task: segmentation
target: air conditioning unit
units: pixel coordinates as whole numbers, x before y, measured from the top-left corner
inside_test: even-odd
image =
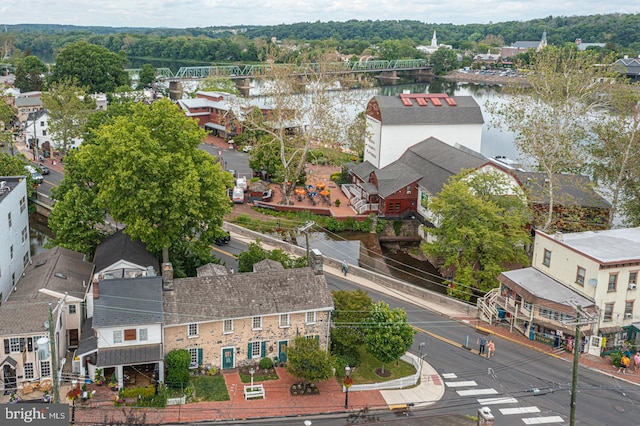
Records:
[[[625,313],[625,319],[630,319],[634,316],[633,315],[632,313]]]
[[[628,289],[630,290],[634,290],[637,289],[637,284],[634,284],[632,283],[628,285]]]

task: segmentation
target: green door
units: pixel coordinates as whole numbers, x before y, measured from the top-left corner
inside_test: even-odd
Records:
[[[287,358],[286,351],[288,345],[288,341],[279,341],[278,344],[278,358],[280,362],[287,362]]]
[[[229,369],[234,368],[234,348],[223,348],[222,351],[222,369]]]

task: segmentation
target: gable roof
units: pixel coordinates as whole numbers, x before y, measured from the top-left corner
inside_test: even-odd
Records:
[[[174,291],[164,291],[164,317],[166,326],[249,317],[316,310],[328,310],[333,308],[333,302],[324,275],[315,275],[310,268],[297,268],[277,271],[238,273],[225,276],[211,276],[174,279]]]
[[[593,189],[593,185],[589,177],[583,175],[565,174],[555,174],[553,179],[555,187],[554,192],[554,203],[558,205],[569,206],[577,206],[593,208],[610,209],[612,205]],[[527,193],[527,197],[532,203],[547,205],[549,204],[549,197],[546,188],[548,184],[546,174],[538,172],[529,172],[521,170],[514,170],[513,174],[522,182],[523,188]]]
[[[440,125],[483,124],[484,121],[480,107],[472,96],[461,96],[451,97],[441,94],[406,94],[395,96],[374,96],[370,102],[375,102],[379,108],[382,124],[387,125]],[[433,99],[438,99],[440,106],[434,106]],[[425,105],[418,104],[418,98],[423,99]],[[450,105],[446,99],[454,101]]]
[[[86,286],[90,281],[93,269],[93,265],[85,260],[83,254],[58,246],[52,249],[42,252],[32,258],[32,262],[24,269],[24,275],[18,281],[14,290],[8,298],[0,307],[0,334],[7,334],[44,331],[43,325],[48,319],[49,302],[55,307],[60,298],[41,292],[41,289],[84,300]]]
[[[378,194],[384,198],[411,183],[416,181],[431,194],[438,194],[450,176],[458,174],[462,169],[473,169],[487,162],[487,158],[474,151],[458,145],[452,146],[434,137],[430,137],[412,146],[397,160],[382,169],[378,169],[367,161],[350,167],[351,172],[366,182],[363,186],[371,194]],[[368,181],[369,176],[373,171],[378,179],[378,187],[377,191]]]
[[[98,298],[94,298],[93,328],[150,324],[162,323],[163,319],[162,296],[162,277],[148,277],[100,280],[98,284]]]
[[[159,271],[159,263],[157,259],[147,251],[146,244],[139,241],[132,241],[129,235],[120,230],[115,233],[107,237],[98,246],[94,258],[94,263],[97,271],[101,271],[120,260],[125,260],[145,268],[149,266],[153,266],[155,271]]]

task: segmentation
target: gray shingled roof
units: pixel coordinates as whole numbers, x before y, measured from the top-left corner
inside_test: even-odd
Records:
[[[588,176],[568,174],[556,174],[554,177],[554,203],[566,206],[576,206],[607,209],[611,208],[611,204],[605,199],[594,191],[593,186]],[[515,170],[514,172],[527,192],[527,196],[533,203],[546,205],[549,204],[549,199],[546,180],[546,174],[537,172],[530,172]]]
[[[524,49],[537,49],[540,45],[541,41],[517,41],[512,44],[512,48],[513,47]]]
[[[174,291],[164,291],[164,304],[165,326],[228,319],[325,309],[333,309],[333,302],[324,275],[314,275],[310,268],[297,268],[278,271],[255,273],[238,273],[226,276],[193,277],[174,280]]]
[[[573,301],[577,304],[583,307],[593,306],[594,302],[559,282],[549,277],[533,267],[503,272],[502,275],[518,285],[535,297],[571,307],[573,305],[568,301]]]
[[[49,302],[55,307],[59,299],[40,292],[41,288],[79,298],[84,299],[86,283],[90,282],[93,269],[93,264],[84,260],[84,255],[61,247],[56,247],[34,256],[17,283],[16,289],[0,307],[0,334],[7,334],[37,332],[44,331],[43,325],[48,319]]]
[[[435,138],[431,137],[412,146],[397,160],[382,169],[378,169],[369,162],[365,162],[351,166],[350,170],[357,176],[367,182],[371,172],[375,172],[378,179],[378,193],[384,198],[412,182],[417,181],[432,194],[438,194],[450,176],[458,174],[462,169],[473,169],[480,166],[488,161],[485,157],[478,153],[458,145],[452,146]],[[370,194],[376,193],[369,190]]]
[[[457,106],[449,106],[446,102],[442,101],[442,106],[433,106],[430,101],[428,106],[419,106],[414,99],[411,106],[405,106],[401,100],[400,96],[383,96],[379,95],[374,97],[379,106],[380,110],[382,123],[385,125],[419,125],[426,124],[439,125],[482,124],[484,123],[482,112],[480,107],[472,96],[461,96],[451,97],[456,101]]]
[[[228,273],[226,267],[222,265],[211,263],[201,266],[196,269],[196,275],[199,277],[206,276],[227,275]]]
[[[141,278],[99,280],[98,288],[99,297],[94,300],[93,328],[151,324],[162,323],[163,319],[162,298],[162,277],[139,277]]]
[[[96,271],[101,271],[120,260],[126,260],[142,267],[153,266],[156,272],[159,271],[159,263],[156,257],[150,254],[147,250],[145,244],[139,241],[132,241],[129,235],[120,230],[104,239],[97,248],[94,258],[94,263],[96,266]]]
[[[163,351],[162,344],[151,344],[149,345],[140,345],[115,348],[100,349],[97,361],[97,367],[101,368],[122,365],[136,365],[160,361],[163,360]]]

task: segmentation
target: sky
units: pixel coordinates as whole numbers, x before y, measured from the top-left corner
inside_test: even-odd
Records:
[[[530,0],[526,1],[478,0],[467,1],[443,0],[438,1],[418,0],[208,0],[33,0],[26,2],[15,0],[3,0],[0,4],[0,24],[18,24],[27,23],[122,27],[158,27],[181,28],[220,26],[289,24],[302,22],[362,20],[415,20],[429,24],[458,24],[523,21],[551,16],[578,16],[615,13],[640,13],[640,4],[633,1],[569,0]]]

